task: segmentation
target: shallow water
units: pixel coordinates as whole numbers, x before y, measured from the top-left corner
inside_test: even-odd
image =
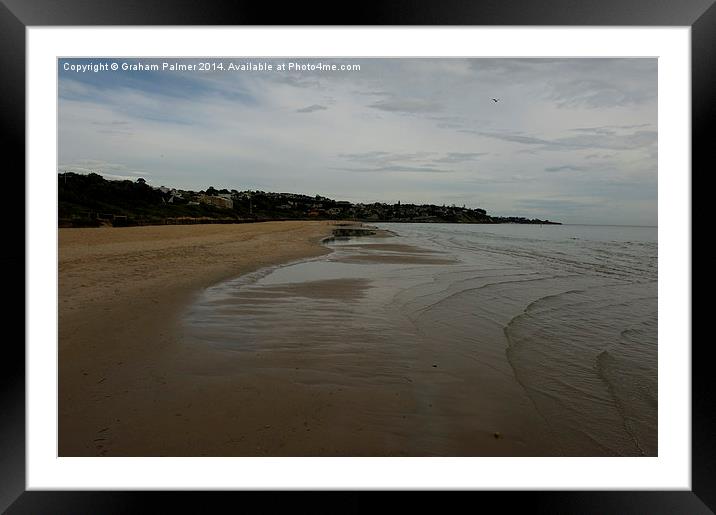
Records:
[[[260,271],[208,288],[189,309],[184,320],[190,344],[240,353],[259,352],[287,359],[270,361],[272,374],[297,363],[312,372],[295,378],[296,387],[338,385],[377,399],[375,392],[394,390],[411,401],[399,405],[378,401],[351,405],[356,422],[391,436],[397,454],[424,455],[505,454],[534,455],[657,455],[657,229],[639,227],[429,224],[379,224],[399,235],[393,238],[366,237],[332,241],[330,255]],[[491,435],[504,446],[486,447],[484,438]]]

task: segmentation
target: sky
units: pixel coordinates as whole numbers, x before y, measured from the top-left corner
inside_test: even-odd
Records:
[[[567,223],[657,225],[657,59],[587,58],[401,59],[265,59],[249,58],[163,59],[94,59],[59,60],[58,171],[96,172],[110,179],[143,177],[150,185],[199,190],[208,188],[294,192],[356,202],[427,203],[483,208],[491,215],[548,219]],[[360,70],[279,69],[280,64],[358,65]],[[210,70],[171,71],[161,69],[164,64],[208,64]],[[160,70],[122,70],[122,65],[159,64]],[[259,71],[240,69],[247,63],[271,65],[272,69]],[[108,69],[87,67],[102,64]]]

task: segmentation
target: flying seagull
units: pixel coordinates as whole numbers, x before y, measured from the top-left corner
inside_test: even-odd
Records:
[[[493,102],[497,103],[498,102],[501,100],[497,98],[492,98]]]

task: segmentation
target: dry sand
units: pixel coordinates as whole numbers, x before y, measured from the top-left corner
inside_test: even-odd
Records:
[[[319,241],[332,232],[329,222],[275,222],[255,224],[220,225],[154,226],[127,228],[59,229],[59,456],[123,455],[128,456],[260,454],[261,444],[252,442],[253,450],[231,448],[230,441],[241,437],[235,426],[250,427],[255,414],[266,410],[280,412],[276,406],[264,406],[263,398],[245,384],[237,390],[231,376],[185,375],[188,369],[212,370],[216,358],[180,344],[175,317],[199,290],[218,281],[264,267],[329,252]]]

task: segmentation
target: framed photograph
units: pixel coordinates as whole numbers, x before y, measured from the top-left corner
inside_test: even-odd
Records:
[[[25,172],[14,191],[25,191],[25,224],[8,224],[25,240],[24,252],[7,269],[24,268],[25,307],[7,310],[8,323],[25,314],[25,339],[5,373],[1,505],[8,513],[125,511],[178,494],[183,508],[204,506],[214,491],[289,490],[458,490],[503,497],[510,506],[571,513],[711,513],[715,506],[712,390],[702,346],[691,344],[692,168],[705,158],[705,126],[713,117],[715,77],[710,67],[716,11],[709,1],[694,1],[675,9],[638,2],[583,3],[578,11],[559,1],[482,6],[420,4],[358,12],[350,25],[252,6],[124,5],[8,1],[0,10],[7,87],[2,99],[8,152]]]

